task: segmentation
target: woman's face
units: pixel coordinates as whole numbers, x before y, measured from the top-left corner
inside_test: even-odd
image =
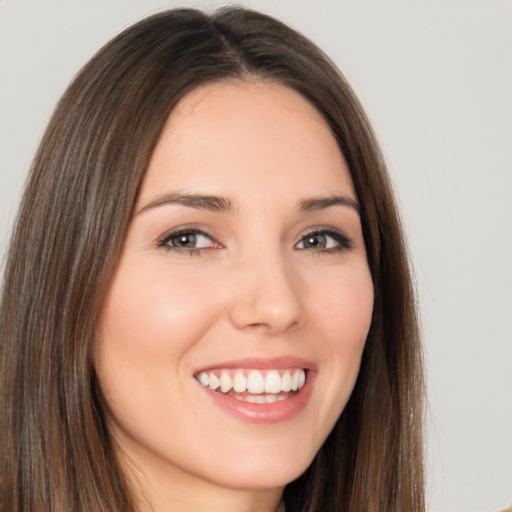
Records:
[[[345,161],[325,121],[310,103],[291,89],[273,83],[216,83],[198,88],[179,103],[167,121],[145,176],[117,270],[102,312],[94,363],[105,401],[107,424],[132,469],[140,475],[169,476],[175,484],[204,483],[231,489],[277,489],[299,476],[306,469],[335,424],[353,389],[372,313],[373,292],[354,189]]]

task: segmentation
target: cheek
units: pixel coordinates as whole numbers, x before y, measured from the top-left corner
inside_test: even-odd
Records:
[[[324,342],[320,347],[326,370],[322,377],[328,399],[323,403],[325,415],[330,419],[326,422],[333,425],[341,413],[353,390],[359,371],[362,355],[372,318],[374,295],[373,285],[369,271],[349,275],[340,279],[325,296],[322,308],[317,308],[319,323],[324,326],[323,338]],[[332,408],[324,407],[330,403]]]
[[[99,326],[93,364],[107,405],[107,414],[115,426],[139,434],[145,439],[166,439],[165,427],[183,406],[187,396],[190,377],[186,372],[189,355],[221,313],[215,291],[205,287],[202,275],[196,278],[182,272],[172,271],[154,262],[142,266],[139,261],[126,259],[119,268],[105,302]],[[159,428],[164,428],[159,437],[153,434]]]
[[[165,389],[174,389],[173,401],[184,395],[187,378],[185,364],[189,355],[207,330],[220,314],[218,302],[213,291],[204,288],[203,279],[194,279],[154,264],[145,266],[130,261],[130,265],[120,267],[105,302],[98,332],[94,363],[102,392],[111,411],[120,420],[127,414],[133,416],[130,421],[138,421],[140,404],[146,404],[148,410],[164,412],[158,398]]]
[[[318,301],[317,313],[322,319],[321,323],[326,326],[329,351],[343,355],[348,355],[354,352],[356,356],[362,351],[370,326],[373,312],[374,292],[372,280],[368,269],[364,267],[353,272],[348,272],[337,279],[332,279],[328,290],[322,299]]]
[[[171,273],[158,267],[153,267],[143,271],[140,266],[135,266],[136,272],[130,272],[120,269],[105,303],[99,339],[108,340],[108,344],[114,346],[119,345],[127,355],[138,357],[137,353],[143,353],[146,359],[148,355],[165,351],[167,360],[173,354],[179,355],[182,350],[192,344],[199,338],[209,319],[216,316],[218,307],[213,292],[206,290],[201,280],[189,279],[177,272]]]

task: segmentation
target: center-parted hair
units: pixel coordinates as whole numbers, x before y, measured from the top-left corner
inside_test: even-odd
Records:
[[[31,169],[7,258],[0,314],[1,371],[0,378],[1,415],[0,508],[2,512],[95,511],[130,512],[136,507],[104,422],[102,400],[91,362],[99,316],[120,255],[139,189],[153,151],[168,116],[179,100],[198,86],[217,81],[266,81],[279,83],[298,91],[318,109],[331,129],[347,162],[361,208],[361,221],[375,293],[374,312],[358,378],[352,396],[328,439],[304,474],[286,487],[284,497],[289,512],[424,512],[422,442],[423,382],[415,300],[401,227],[385,165],[365,113],[342,74],[316,46],[289,27],[265,15],[242,8],[224,8],[209,15],[194,9],[171,10],[145,19],[114,38],[79,72],[59,103],[42,140]]]

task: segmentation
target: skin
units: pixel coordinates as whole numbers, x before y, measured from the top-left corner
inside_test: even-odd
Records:
[[[262,82],[233,82],[204,85],[186,96],[171,113],[147,170],[119,263],[102,313],[94,362],[106,403],[107,424],[119,448],[119,456],[132,482],[142,510],[167,511],[276,511],[284,486],[305,471],[339,417],[354,387],[372,314],[373,290],[357,208],[342,204],[306,211],[300,209],[301,202],[312,198],[340,196],[357,201],[347,165],[324,119],[306,99],[284,86]],[[193,376],[199,369],[225,361],[250,357],[266,358],[286,355],[301,357],[314,365],[312,391],[306,406],[291,419],[271,424],[255,424],[238,419],[218,406]],[[162,197],[177,193],[220,196],[230,202],[229,212],[162,201]],[[209,235],[200,237],[201,249],[193,251],[177,247],[158,246],[169,232],[182,227],[198,229]],[[330,236],[324,238],[329,248],[305,246],[306,233],[326,227],[340,231],[351,240],[347,248]]]

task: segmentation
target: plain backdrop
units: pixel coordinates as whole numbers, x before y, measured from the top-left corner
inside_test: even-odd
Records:
[[[365,106],[384,149],[399,198],[413,258],[422,313],[429,396],[428,446],[429,512],[463,512],[498,511],[512,504],[512,5],[511,1],[414,1],[346,1],[280,0],[239,2],[281,18],[310,37],[331,56],[349,80]],[[151,0],[96,1],[0,0],[0,254],[4,253],[27,170],[51,112],[70,80],[95,51],[123,28],[145,16],[172,5],[216,6],[219,2],[167,2]]]

